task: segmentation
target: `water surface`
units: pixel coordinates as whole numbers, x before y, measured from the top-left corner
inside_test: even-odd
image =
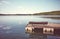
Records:
[[[47,18],[43,18],[46,16],[42,17],[44,16],[0,16],[0,39],[60,39],[60,36],[58,35],[47,35],[35,34],[26,34],[25,31],[25,27],[28,23],[30,21],[37,21],[38,22],[45,21],[53,23],[60,23],[60,19],[55,19]]]

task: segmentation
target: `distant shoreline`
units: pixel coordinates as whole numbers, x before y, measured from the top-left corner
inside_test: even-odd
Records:
[[[35,16],[33,15],[39,16],[41,14],[36,15],[38,14],[0,14],[0,16],[31,16],[29,15]],[[59,13],[59,15],[60,15],[60,14]]]
[[[0,16],[17,16],[22,15],[20,16],[24,16],[28,15],[26,16],[35,15],[60,15],[60,11],[52,11],[50,12],[44,12],[40,13],[30,14],[0,14]]]
[[[33,14],[31,14],[0,14],[0,16],[29,16]]]
[[[60,21],[60,17],[43,17],[41,18],[46,18],[55,19],[59,19]]]
[[[36,13],[33,15],[60,15],[60,11],[50,11],[52,12],[48,12]]]

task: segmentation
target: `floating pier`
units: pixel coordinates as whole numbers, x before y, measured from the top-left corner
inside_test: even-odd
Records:
[[[44,34],[49,34],[60,33],[59,29],[60,31],[60,24],[53,23],[43,22],[29,22],[25,28],[26,31],[30,33],[37,32],[42,32]]]

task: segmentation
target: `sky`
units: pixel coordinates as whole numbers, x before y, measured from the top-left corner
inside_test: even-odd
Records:
[[[60,12],[60,0],[0,0],[0,14],[31,14],[43,12],[56,11],[58,11],[59,10]]]

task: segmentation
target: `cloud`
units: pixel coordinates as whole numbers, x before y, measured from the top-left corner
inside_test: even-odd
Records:
[[[4,5],[9,4],[9,2],[5,0],[0,0],[0,6]]]
[[[30,7],[20,6],[15,6],[13,7],[9,7],[8,9],[6,8],[5,10],[1,11],[1,13],[6,14],[32,14],[36,12],[40,12],[41,11],[37,8],[34,7],[30,8],[32,7],[28,8]]]

